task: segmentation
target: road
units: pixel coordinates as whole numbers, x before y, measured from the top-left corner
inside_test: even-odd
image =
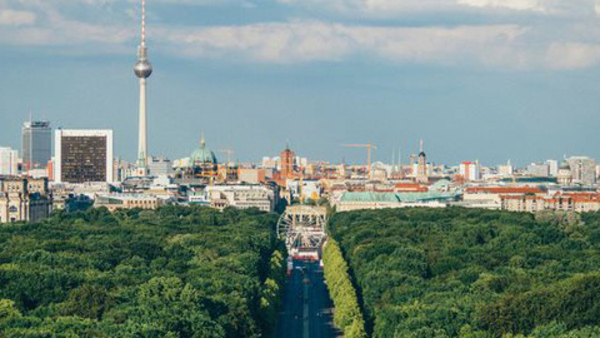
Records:
[[[323,277],[323,273],[318,263],[311,263],[307,261],[295,260],[291,277],[288,280],[283,301],[284,303],[282,311],[279,315],[278,324],[275,335],[276,338],[332,338],[342,336],[334,328],[332,322],[332,304]],[[304,269],[304,275],[300,269]],[[311,282],[305,283],[306,279]]]

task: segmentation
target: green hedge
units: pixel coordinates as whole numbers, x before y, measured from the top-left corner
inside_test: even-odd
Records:
[[[366,337],[364,321],[357,297],[348,272],[348,266],[336,241],[331,239],[326,244],[323,255],[324,273],[328,288],[335,307],[334,316],[334,325],[344,331],[345,338],[359,338]]]
[[[282,304],[282,300],[286,275],[285,256],[280,248],[280,250],[275,250],[271,256],[270,260],[269,273],[267,278],[263,284],[260,302],[260,307],[264,325],[263,332],[270,332],[275,328],[279,310]]]

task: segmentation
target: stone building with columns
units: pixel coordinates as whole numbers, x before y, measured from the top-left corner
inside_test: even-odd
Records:
[[[36,222],[48,217],[52,209],[52,199],[48,187],[48,180],[44,178],[43,179],[21,178],[5,178],[0,180],[0,223],[9,223],[21,221],[25,221]]]

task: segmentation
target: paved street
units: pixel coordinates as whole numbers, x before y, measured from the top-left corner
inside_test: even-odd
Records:
[[[306,261],[295,260],[292,274],[288,281],[283,301],[284,305],[279,317],[275,338],[325,338],[341,336],[332,326],[332,305],[323,277],[322,269],[320,268],[318,263],[310,263]],[[304,275],[300,269],[304,269]],[[306,279],[310,282],[305,283]]]

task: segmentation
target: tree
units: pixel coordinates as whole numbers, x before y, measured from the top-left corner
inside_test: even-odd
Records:
[[[67,300],[62,305],[62,313],[65,315],[77,316],[85,318],[96,319],[101,319],[104,312],[112,305],[114,301],[104,286],[85,284],[70,291]]]
[[[338,245],[345,262],[328,258],[328,248],[323,255],[327,267],[344,273],[326,275],[332,298],[341,297],[337,324],[349,325],[348,305],[343,303],[351,293],[340,276],[348,274],[357,297],[362,303],[368,331],[375,337],[437,337],[498,338],[505,334],[513,337],[542,336],[561,338],[574,337],[600,328],[600,302],[596,279],[600,264],[600,213],[544,212],[537,214],[455,208],[437,209],[409,208],[405,209],[365,210],[333,214],[327,227],[331,237]],[[564,326],[566,332],[558,333],[552,323]]]
[[[157,210],[121,210],[114,213],[99,209],[71,213],[59,212],[39,223],[0,228],[0,337],[119,337],[128,338],[151,337],[263,337],[273,326],[284,278],[282,246],[275,233],[277,215],[254,210],[229,209],[222,212],[208,208],[168,206]]]

